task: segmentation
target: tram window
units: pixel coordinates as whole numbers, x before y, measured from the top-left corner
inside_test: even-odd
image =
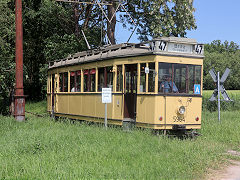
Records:
[[[146,64],[144,63],[145,64],[141,64],[140,67],[140,92],[146,92],[146,75],[145,70]]]
[[[71,92],[80,92],[81,84],[81,71],[73,71],[75,72],[70,72],[70,86]]]
[[[76,76],[76,81],[77,85],[76,83],[77,91],[78,92],[82,91],[81,90],[81,70],[80,70],[76,72],[77,78]]]
[[[112,66],[110,67],[106,67],[107,71],[107,87],[113,89],[113,72],[112,71],[113,67]]]
[[[86,69],[88,70],[84,70],[84,92],[95,92],[95,79],[96,69]]]
[[[159,63],[158,81],[158,91],[162,93],[171,93],[173,89],[172,86],[173,88],[172,83],[173,85],[172,78],[172,64],[166,63]]]
[[[173,92],[174,93],[186,93],[193,94],[194,92],[194,85],[197,84],[201,84],[201,66],[197,65],[177,64],[163,63],[159,63],[159,92],[169,93]]]
[[[89,90],[89,70],[84,70],[84,92],[88,92]]]
[[[89,82],[90,86],[90,92],[95,92],[95,83],[96,73],[96,69],[91,69],[90,72],[90,84]]]
[[[187,79],[188,75],[188,66],[184,64],[174,64],[174,70],[175,68],[174,77],[175,77],[174,80],[175,83],[178,88],[179,93],[187,93],[188,91],[188,77]]]
[[[189,65],[189,74],[188,72],[189,78],[188,77],[189,81],[189,93],[192,94],[194,93],[194,85],[197,84],[201,84],[201,66],[193,65]]]
[[[113,88],[113,75],[112,68],[114,67],[110,66],[112,67],[108,67],[100,68],[98,70],[98,91],[100,91],[101,92],[103,87]]]
[[[105,87],[104,82],[104,68],[99,68],[98,71],[98,91],[100,91],[101,92],[103,87]]]
[[[59,91],[62,92],[63,92],[63,73],[60,73],[59,76]]]
[[[76,75],[76,72],[70,72],[70,86],[71,92],[76,92],[76,86],[75,88],[76,81],[76,77],[75,79]]]
[[[65,72],[64,75],[64,85],[63,83],[64,88],[64,92],[68,92],[68,72]]]
[[[59,91],[62,92],[68,92],[68,72],[63,72],[65,73],[60,73],[59,76]]]
[[[149,63],[149,67],[148,82],[148,92],[154,92],[155,90],[155,63]]]
[[[122,91],[123,83],[122,67],[122,65],[118,65],[117,68],[117,83],[116,88],[118,92],[121,91]]]

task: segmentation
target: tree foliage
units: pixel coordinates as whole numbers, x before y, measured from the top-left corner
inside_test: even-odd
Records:
[[[195,19],[193,14],[194,10],[192,3],[192,1],[188,0],[140,0],[142,1],[137,0],[133,0],[128,2],[126,7],[131,15],[137,23],[138,25],[137,31],[141,40],[147,40],[152,37],[171,36],[179,37],[184,37],[186,34],[186,30],[196,29]],[[121,16],[122,22],[126,22],[132,24],[131,20],[129,19],[127,15]]]
[[[221,76],[222,76],[226,68],[230,68],[231,72],[223,86],[227,89],[234,90],[239,90],[240,88],[240,83],[239,79],[240,75],[240,53],[239,46],[235,43],[231,41],[230,43],[227,41],[223,42],[223,44],[220,40],[216,40],[211,43],[205,45],[205,49],[204,70],[203,76],[204,82],[204,89],[212,89],[216,88],[216,86],[211,77],[209,73],[210,68],[214,68],[216,72],[219,71]]]
[[[45,97],[46,91],[46,80],[47,62],[68,56],[70,54],[87,49],[81,30],[85,33],[90,44],[93,48],[101,45],[102,35],[107,33],[113,45],[115,42],[115,26],[118,21],[123,22],[125,26],[128,23],[132,23],[127,13],[122,13],[121,18],[117,19],[115,12],[119,2],[112,0],[107,0],[111,5],[102,7],[104,12],[100,9],[98,5],[86,4],[76,4],[52,1],[53,0],[23,0],[23,32],[24,86],[25,95],[28,95],[28,99],[37,100]],[[133,0],[126,3],[124,6],[138,24],[138,31],[141,40],[151,37],[174,35],[175,36],[185,36],[185,30],[196,28],[195,21],[192,13],[193,11],[192,2],[185,0],[161,0],[139,1]],[[14,88],[15,74],[15,0],[1,0],[0,5],[0,64],[0,98],[3,102],[8,105],[11,92]],[[104,15],[104,13],[111,19],[112,17],[112,23],[108,23]],[[0,113],[7,112],[5,105],[4,108],[0,109]],[[123,12],[124,10],[121,6],[116,12]],[[105,27],[102,32],[102,26]]]
[[[9,0],[2,0],[0,3],[0,9],[1,13],[0,18],[0,25],[1,23],[0,30],[0,114],[7,114],[9,110],[7,105],[9,104],[11,91],[13,89],[14,75],[15,66],[14,55],[14,49],[15,51],[14,44],[15,33],[14,28],[14,14],[12,10],[8,7]]]
[[[63,4],[50,0],[24,0],[23,3],[23,36],[24,70],[24,87],[25,95],[28,95],[28,99],[37,100],[46,97],[46,87],[47,63],[53,60],[65,57],[70,54],[87,49],[86,44],[83,38],[76,35],[75,31],[74,10],[72,6],[68,4]],[[0,97],[0,113],[7,113],[9,104],[11,91],[14,89],[15,75],[15,4],[14,0],[2,0],[0,4],[1,15],[0,16]],[[85,33],[93,47],[99,46],[100,40],[100,28],[96,26],[85,32]],[[90,25],[92,23],[86,23]]]
[[[77,13],[75,13],[75,22],[80,21],[84,25],[79,25],[85,29],[86,29],[86,24],[97,25],[102,22],[104,22],[104,27],[107,27],[105,31],[106,31],[111,43],[114,44],[116,43],[115,38],[115,26],[118,21],[122,22],[124,27],[127,27],[127,24],[134,25],[133,20],[137,23],[137,30],[140,40],[146,40],[149,38],[163,36],[177,36],[184,37],[186,34],[186,30],[196,29],[195,19],[193,14],[194,10],[193,5],[193,0],[133,0],[122,3],[122,1],[110,0],[105,1],[111,5],[106,6],[108,7],[102,6],[101,8],[97,5],[82,5],[84,4],[76,5],[72,5]],[[122,12],[120,15],[120,19],[117,19],[116,13]],[[119,6],[120,2],[124,6]],[[133,29],[133,26],[130,26],[130,29]],[[103,15],[101,10],[104,10]],[[104,17],[102,20],[102,16]],[[110,20],[111,22],[107,21]]]
[[[27,94],[29,99],[37,99],[41,98],[45,96],[46,90],[42,88],[46,82],[42,85],[40,70],[45,67],[46,62],[65,57],[70,54],[87,49],[86,44],[83,38],[76,34],[76,28],[74,12],[74,8],[69,4],[60,4],[54,1],[48,0],[27,0],[23,2],[23,19],[24,35],[24,64],[26,71],[24,84],[25,86],[25,94]],[[96,27],[86,32],[86,36],[89,37],[89,35],[93,36],[94,41],[90,39],[90,43],[94,46],[98,46],[100,37],[98,36],[99,28]]]

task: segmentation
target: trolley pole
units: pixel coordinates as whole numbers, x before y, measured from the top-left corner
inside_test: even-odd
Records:
[[[16,80],[15,89],[15,94],[14,98],[15,102],[15,106],[14,110],[15,110],[14,114],[16,121],[17,121],[21,122],[25,120],[25,99],[23,87],[23,36],[22,17],[22,0],[15,0],[15,6],[16,10],[15,15],[16,15],[15,19],[16,23],[16,72],[15,76]]]

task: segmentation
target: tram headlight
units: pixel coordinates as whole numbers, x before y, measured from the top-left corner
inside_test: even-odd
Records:
[[[178,111],[179,113],[179,114],[183,115],[185,112],[185,107],[183,106],[181,106]]]

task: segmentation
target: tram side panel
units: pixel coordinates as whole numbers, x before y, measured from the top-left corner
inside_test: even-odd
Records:
[[[70,113],[68,112],[69,106],[69,98],[67,94],[58,94],[57,97],[56,108],[56,112],[54,113],[59,113],[63,115],[66,115]]]
[[[69,95],[69,114],[78,115],[84,114],[83,113],[83,107],[82,109],[83,105],[83,96],[78,94],[79,95]],[[93,106],[94,107],[95,107],[94,103]]]
[[[136,124],[139,127],[155,128],[154,127],[156,123],[156,114],[155,107],[156,105],[155,100],[156,100],[155,96],[143,95],[138,95],[137,98],[137,107]]]
[[[166,129],[165,122],[166,117],[165,104],[165,97],[163,96],[154,96],[156,97],[155,99],[156,103],[155,107],[156,115],[155,120],[155,124],[156,124],[154,129]]]
[[[113,119],[120,120],[122,121],[123,119],[124,106],[123,105],[123,98],[122,94],[114,94],[112,97],[112,101],[113,115]]]
[[[101,122],[103,122],[105,115],[105,105],[102,103],[101,94],[82,94],[78,93],[80,94],[73,94],[75,95],[67,94],[59,94],[58,97],[56,112],[56,115],[83,120]],[[121,125],[122,115],[122,99],[121,95],[113,95],[112,103],[107,104],[107,117],[109,120],[109,124],[116,124]]]

